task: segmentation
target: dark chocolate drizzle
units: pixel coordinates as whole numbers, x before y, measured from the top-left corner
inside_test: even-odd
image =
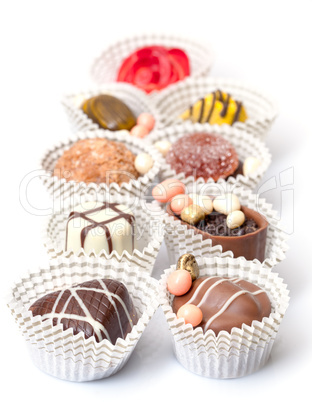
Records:
[[[97,227],[101,227],[105,231],[107,243],[108,244],[109,254],[113,251],[113,246],[112,237],[108,227],[106,225],[112,222],[123,218],[131,225],[132,231],[132,250],[134,250],[134,229],[133,225],[135,221],[135,219],[133,215],[122,212],[116,207],[120,204],[114,203],[109,203],[105,202],[102,206],[92,209],[86,212],[80,212],[72,211],[69,215],[66,228],[66,241],[65,250],[67,251],[68,228],[68,224],[70,220],[77,218],[81,218],[91,223],[82,229],[80,235],[81,247],[84,248],[84,244],[87,236],[89,232],[93,229]],[[97,222],[87,216],[88,215],[108,208],[112,209],[112,210],[117,213],[117,216],[100,222]]]
[[[201,121],[203,117],[205,106],[205,98],[202,98],[200,99],[201,103],[200,113],[198,118],[198,122],[202,122]]]
[[[218,90],[216,91],[219,96],[220,99],[219,99],[222,103],[223,101],[223,95],[221,90]]]
[[[238,122],[240,111],[241,113],[242,106],[242,102],[238,101],[236,101],[236,103],[237,109],[235,114],[233,118],[232,124],[234,124],[237,120]]]
[[[223,105],[223,108],[220,114],[220,116],[224,118],[226,116],[229,104],[230,99],[230,95],[228,92],[227,95]]]
[[[218,89],[212,93],[212,97],[213,96],[210,108],[206,119],[203,122],[202,120],[205,114],[205,110],[206,102],[205,98],[201,98],[198,102],[200,102],[200,110],[198,119],[196,121],[202,123],[206,122],[209,123],[213,113],[215,106],[217,100],[223,103],[223,107],[220,113],[220,117],[225,118],[227,114],[231,97],[231,95],[227,92],[224,100],[222,91]],[[238,121],[239,117],[242,107],[242,102],[238,101],[235,101],[236,105],[236,110],[232,123],[233,124]],[[189,112],[190,117],[193,116],[194,110],[194,105],[190,105]]]
[[[216,100],[216,92],[213,92],[213,97],[210,110],[207,117],[206,122],[209,122],[211,118],[214,108]]]

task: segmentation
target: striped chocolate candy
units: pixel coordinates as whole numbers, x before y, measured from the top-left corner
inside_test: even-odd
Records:
[[[85,282],[70,288],[53,292],[42,297],[32,304],[30,308],[34,316],[41,315],[43,320],[51,319],[53,325],[63,324],[63,331],[72,328],[74,335],[82,331],[86,339],[94,335],[97,342],[107,339],[112,343],[115,344],[118,337],[125,338],[132,328],[137,322],[137,315],[130,296],[127,289],[124,284],[116,280],[108,279],[99,279]]]
[[[202,327],[204,332],[210,329],[214,331],[216,335],[223,330],[229,332],[235,327],[241,328],[243,324],[251,325],[253,320],[261,321],[264,317],[268,317],[271,312],[271,303],[265,291],[256,285],[239,278],[228,278],[215,276],[211,277],[206,276],[197,279],[194,281],[190,290],[187,294],[174,298],[172,307],[175,314],[183,304],[194,304],[202,310],[203,315],[203,319],[199,326]]]

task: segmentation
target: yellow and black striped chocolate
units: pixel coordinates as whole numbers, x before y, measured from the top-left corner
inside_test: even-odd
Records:
[[[185,111],[180,117],[184,120],[190,120],[193,122],[216,124],[227,124],[231,125],[238,121],[241,122],[245,122],[248,117],[242,102],[234,100],[231,95],[220,90],[216,90],[196,102]]]

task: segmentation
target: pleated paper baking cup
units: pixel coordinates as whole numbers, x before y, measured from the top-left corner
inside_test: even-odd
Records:
[[[128,37],[113,44],[103,51],[101,55],[95,59],[91,67],[91,77],[97,85],[102,85],[103,83],[116,81],[118,72],[121,65],[125,58],[135,51],[145,46],[158,45],[170,48],[179,48],[185,51],[189,59],[190,65],[190,75],[196,77],[209,73],[214,59],[213,52],[211,46],[207,43],[192,40],[168,34],[147,34]],[[171,85],[173,88],[176,84]]]
[[[77,92],[77,93],[64,96],[62,100],[62,104],[67,115],[73,133],[81,131],[99,129],[101,127],[86,115],[83,111],[81,107],[84,101],[92,97],[104,94],[113,96],[125,103],[136,117],[145,112],[152,114],[155,120],[155,128],[157,128],[159,124],[160,118],[158,115],[158,110],[143,91],[136,88],[132,85],[125,83],[115,82],[117,83],[108,83],[104,84],[99,88],[91,90]],[[115,131],[116,138],[118,138],[118,131]]]
[[[288,236],[283,229],[282,225],[278,216],[278,212],[274,210],[271,204],[267,203],[265,199],[254,193],[241,187],[209,183],[202,183],[194,181],[187,184],[187,193],[194,193],[204,195],[216,196],[231,192],[238,196],[241,205],[249,208],[257,212],[264,217],[268,223],[266,235],[264,258],[260,265],[270,268],[270,269],[285,259],[286,253],[288,246],[287,242]],[[191,253],[198,257],[210,257],[224,252],[228,255],[234,256],[232,252],[228,250],[223,250],[220,245],[212,246],[212,241],[209,239],[203,239],[203,235],[196,228],[192,228],[181,220],[166,213],[164,216],[165,232],[164,238],[168,252],[170,264],[174,264],[182,254]],[[254,262],[260,263],[256,258]]]
[[[191,78],[166,89],[160,93],[154,98],[155,104],[158,109],[161,116],[161,125],[168,126],[182,120],[178,117],[193,104],[210,93],[218,89],[229,94],[236,100],[242,102],[245,107],[248,118],[245,123],[239,122],[233,123],[236,128],[249,132],[262,139],[265,138],[278,113],[276,101],[272,97],[261,90],[246,83],[230,79],[224,78],[208,77],[201,77]]]
[[[252,190],[259,184],[271,163],[271,153],[265,144],[258,138],[251,134],[228,125],[221,125],[223,126],[194,123],[187,121],[185,123],[178,124],[158,130],[151,134],[150,141],[154,141],[167,140],[173,144],[183,136],[195,133],[212,133],[220,135],[234,146],[240,162],[243,163],[247,157],[255,157],[261,162],[257,169],[246,176],[240,173],[235,176],[229,176],[226,181],[232,185],[241,185]],[[193,180],[193,176],[186,177],[184,173],[177,173],[165,160],[161,165],[161,170],[160,177],[162,181],[169,178],[176,178],[186,183]],[[218,182],[223,183],[225,179],[219,179]],[[207,181],[213,182],[212,178]],[[204,181],[202,178],[198,180]]]
[[[186,324],[183,318],[178,319],[172,308],[173,295],[168,292],[166,283],[169,274],[176,269],[175,264],[165,271],[160,280],[160,302],[171,332],[174,352],[177,359],[186,369],[196,374],[206,377],[224,379],[242,377],[255,372],[265,365],[268,360],[274,343],[278,335],[278,331],[289,303],[287,286],[279,276],[268,268],[240,258],[239,259],[212,257],[197,260],[200,271],[199,276],[218,276],[244,279],[260,287],[266,291],[271,303],[271,314],[260,322],[255,319],[250,326],[243,323],[242,328],[232,328],[231,333],[224,331],[219,332],[218,336],[210,329],[204,333],[202,328],[193,328],[190,324]]]
[[[73,256],[66,259],[59,258],[51,261],[49,268],[41,268],[25,274],[19,281],[15,282],[10,291],[8,306],[29,348],[31,358],[38,367],[45,372],[61,379],[73,381],[90,381],[108,377],[118,372],[128,360],[143,332],[159,305],[158,292],[158,282],[142,271],[136,264],[117,263],[113,260],[96,259],[87,257],[81,258]],[[120,280],[127,288],[137,312],[139,320],[125,339],[118,338],[115,345],[105,339],[98,343],[93,336],[87,339],[80,333],[73,335],[72,328],[64,331],[62,323],[53,327],[51,319],[42,320],[41,316],[34,316],[28,309],[35,301],[45,295],[54,291],[67,288],[89,280],[105,278]]]
[[[59,208],[54,210],[53,214],[47,218],[43,228],[43,243],[50,258],[55,258],[61,256],[68,258],[75,254],[81,257],[87,256],[94,257],[99,257],[105,259],[113,259],[117,262],[123,262],[132,263],[132,261],[151,275],[155,261],[161,246],[164,232],[162,219],[164,212],[162,208],[156,203],[149,203],[139,198],[132,198],[128,196],[115,195],[107,197],[100,194],[95,195],[91,195],[77,196],[66,200]],[[125,250],[121,254],[114,250],[110,253],[104,250],[97,254],[94,250],[86,252],[82,247],[79,252],[70,249],[66,250],[66,230],[69,214],[79,205],[86,202],[103,203],[116,203],[122,205],[126,205],[132,212],[135,218],[135,230],[131,235],[135,236],[135,241],[136,247],[132,253]],[[111,235],[112,243],[120,241],[118,232],[116,238],[112,232]],[[120,221],[116,222],[116,233],[120,228]]]
[[[144,142],[123,132],[119,132],[118,139],[116,138],[114,133],[107,130],[90,130],[79,132],[65,140],[61,141],[52,148],[48,149],[45,153],[40,162],[40,166],[44,173],[40,176],[49,194],[55,198],[60,198],[65,199],[75,194],[89,194],[100,193],[113,195],[116,194],[128,195],[136,197],[143,197],[155,181],[160,170],[160,162],[162,159],[158,151],[154,148],[145,144]],[[137,179],[132,178],[128,183],[125,182],[120,184],[114,183],[102,183],[98,184],[94,183],[78,182],[72,180],[68,181],[64,178],[60,179],[53,175],[54,168],[59,158],[63,155],[64,151],[69,149],[75,143],[80,140],[90,138],[103,138],[124,144],[127,148],[135,154],[146,153],[152,157],[153,161],[153,165],[149,171]]]

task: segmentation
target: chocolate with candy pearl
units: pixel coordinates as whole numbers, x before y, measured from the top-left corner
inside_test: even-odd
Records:
[[[225,331],[230,333],[234,327],[241,328],[243,324],[251,325],[254,320],[261,321],[264,317],[268,317],[271,312],[271,304],[266,292],[255,284],[239,278],[229,278],[213,276],[211,277],[206,276],[196,279],[193,283],[191,288],[185,295],[173,297],[172,308],[174,313],[178,312],[181,306],[188,304],[192,304],[200,308],[203,314],[203,319],[199,325],[205,333],[210,329],[214,331],[215,335],[218,335],[220,331]]]

